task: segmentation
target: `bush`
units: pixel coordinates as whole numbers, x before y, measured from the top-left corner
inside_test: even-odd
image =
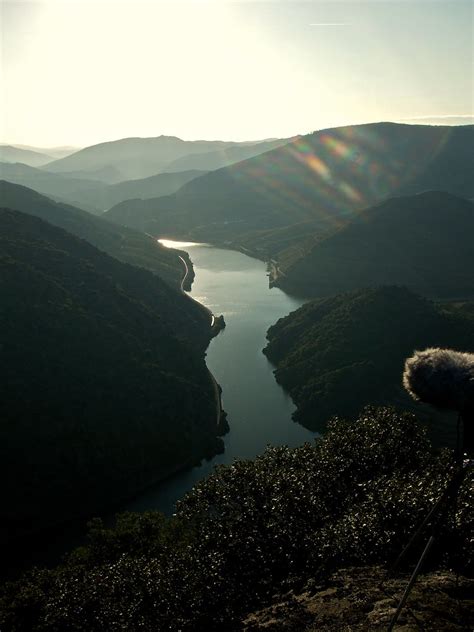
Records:
[[[394,559],[444,488],[454,466],[448,452],[433,453],[423,430],[412,415],[385,408],[368,409],[352,425],[340,419],[332,420],[326,437],[295,449],[272,447],[254,461],[238,461],[230,466],[219,466],[213,475],[199,483],[179,504],[176,516],[167,519],[156,513],[121,515],[114,529],[107,529],[97,520],[91,524],[89,544],[70,555],[62,566],[50,571],[32,570],[17,583],[8,585],[3,594],[1,630],[182,630],[219,629],[281,589],[297,586],[313,576],[323,580],[330,572],[346,564],[384,563]],[[474,513],[469,500],[469,481],[465,481],[456,508],[445,522],[430,559],[436,564],[442,559],[462,572],[472,571],[472,553],[468,542]]]

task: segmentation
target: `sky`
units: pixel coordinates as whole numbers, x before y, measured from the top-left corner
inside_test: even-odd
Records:
[[[210,2],[203,1],[117,0],[1,0],[0,141],[42,147],[67,145],[80,146],[131,136],[175,135],[188,140],[201,139],[245,140],[292,136],[332,126],[384,120],[445,123],[471,123],[473,111],[473,3],[469,0],[348,1]]]

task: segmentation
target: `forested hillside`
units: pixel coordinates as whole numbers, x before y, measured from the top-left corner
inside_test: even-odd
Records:
[[[438,190],[416,195],[392,198],[362,212],[347,225],[324,238],[318,240],[303,253],[292,258],[290,253],[280,261],[280,273],[274,276],[274,283],[283,288],[309,296],[317,297],[374,285],[403,285],[426,296],[446,299],[474,297],[474,203]]]
[[[108,506],[185,466],[190,465],[222,448],[218,435],[215,387],[203,359],[210,336],[209,315],[196,303],[149,272],[120,262],[80,239],[34,216],[4,209],[0,213],[0,344],[3,374],[0,383],[0,474],[3,482],[0,529],[3,551],[29,533]]]
[[[474,318],[472,304],[434,303],[418,296],[401,287],[383,287],[374,289],[366,289],[312,301],[280,320],[267,331],[268,344],[264,351],[267,356],[276,366],[275,377],[291,395],[297,406],[294,419],[312,429],[323,429],[327,420],[335,414],[353,417],[368,403],[393,404],[416,411],[430,421],[436,443],[445,443],[450,430],[454,434],[455,425],[446,421],[433,409],[412,402],[402,387],[401,377],[405,358],[411,355],[415,349],[438,346],[470,351],[474,350]]]
[[[137,231],[114,225],[87,212],[69,205],[55,202],[31,189],[4,181],[0,181],[0,194],[3,206],[39,217],[87,241],[108,254],[124,262],[145,268],[158,275],[172,286],[179,288],[183,274],[183,265],[179,258],[179,252],[164,248],[154,239]]]

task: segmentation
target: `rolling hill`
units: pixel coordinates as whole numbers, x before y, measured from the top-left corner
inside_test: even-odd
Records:
[[[19,163],[0,163],[0,176],[7,181],[29,187],[58,201],[66,202],[93,213],[99,214],[122,201],[137,198],[143,199],[170,194],[176,191],[185,183],[205,173],[201,171],[190,171],[158,174],[145,179],[131,180],[112,184],[108,184],[99,180],[88,179],[84,174],[70,175],[66,173],[54,173]]]
[[[411,194],[434,188],[467,198],[474,197],[474,127],[436,127],[387,123],[379,123],[336,128],[316,132],[268,152],[193,180],[171,196],[149,200],[124,202],[111,209],[107,214],[108,219],[157,235],[165,235],[248,248],[259,237],[259,250],[253,253],[265,259],[279,254],[265,238],[266,233],[309,222],[307,235],[332,231],[347,222],[358,211],[394,195]]]
[[[117,226],[85,211],[65,204],[55,202],[31,189],[4,181],[0,181],[0,198],[3,206],[39,217],[79,237],[88,241],[96,247],[123,262],[142,267],[158,275],[173,287],[179,288],[183,274],[183,266],[178,252],[162,247],[155,239],[136,231]],[[184,252],[180,256],[186,256]]]
[[[195,170],[190,170],[186,171],[176,172],[171,173],[165,172],[141,179],[128,180],[107,186],[100,189],[83,189],[78,193],[77,198],[81,204],[87,204],[103,211],[108,209],[122,201],[133,199],[147,199],[152,197],[168,195],[174,193],[182,186],[188,182],[206,173],[205,171]]]
[[[120,262],[73,235],[34,216],[3,208],[0,212],[0,347],[2,354],[2,379],[0,383],[0,471],[3,482],[0,530],[3,548],[14,538],[24,547],[22,536],[111,504],[222,448],[217,435],[215,388],[203,358],[210,338],[209,317],[198,304],[151,273]]]
[[[89,172],[104,168],[114,168],[119,175],[119,180],[144,178],[155,175],[160,172],[170,171],[168,166],[178,159],[195,154],[205,154],[233,147],[239,147],[240,143],[221,141],[185,141],[179,138],[170,136],[161,136],[154,138],[126,138],[87,147],[63,159],[51,162],[45,167],[51,172],[75,172],[80,171]],[[192,166],[175,166],[171,171],[180,171],[192,169],[208,170],[198,159],[192,162]],[[261,152],[265,151],[265,144],[256,142],[252,147]],[[242,142],[242,150],[250,151],[250,145]]]
[[[92,212],[97,212],[100,208],[85,201],[80,204],[76,202],[82,195],[83,190],[88,191],[89,195],[101,195],[103,190],[107,190],[107,185],[97,180],[73,177],[66,174],[56,174],[21,163],[0,163],[0,174],[1,178],[14,184],[25,186],[56,200],[71,203],[76,203],[79,207]]]
[[[0,162],[11,163],[20,162],[32,166],[40,166],[50,162],[53,158],[53,156],[46,153],[40,152],[29,148],[25,148],[9,145],[2,144],[0,147]]]
[[[446,424],[446,415],[441,415],[428,406],[413,402],[402,386],[401,378],[405,359],[416,349],[437,346],[466,350],[474,350],[474,313],[471,304],[436,304],[401,287],[392,286],[361,290],[311,301],[279,321],[267,331],[268,344],[264,352],[276,368],[275,375],[277,380],[291,395],[297,407],[294,419],[312,429],[323,429],[328,419],[334,415],[355,417],[366,404],[390,404],[414,411],[430,423],[437,442],[443,443],[456,432],[452,414]]]
[[[289,260],[274,280],[274,284],[306,296],[320,296],[353,290],[365,286],[397,284],[406,286],[426,296],[442,298],[474,297],[474,203],[438,190],[412,196],[392,198],[360,213],[354,220],[331,235],[319,240],[301,256],[294,261]]]
[[[171,162],[167,167],[167,171],[172,172],[193,169],[197,169],[209,171],[224,167],[263,153],[271,150],[287,143],[295,139],[277,139],[251,144],[241,144],[234,146],[220,148],[214,151],[186,155]]]

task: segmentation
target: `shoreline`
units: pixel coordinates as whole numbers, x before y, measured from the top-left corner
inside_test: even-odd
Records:
[[[225,326],[224,320],[222,316],[216,318],[211,310],[188,294],[184,288],[188,280],[188,276],[191,274],[194,281],[194,270],[190,271],[188,264],[183,256],[178,255],[185,268],[185,272],[181,282],[181,292],[201,307],[208,315],[210,319],[211,339],[219,334],[219,333]],[[226,414],[222,407],[221,388],[211,371],[206,367],[214,389],[216,404],[216,412],[217,426],[220,430],[218,436],[221,436],[229,430],[226,418]],[[191,266],[193,264],[190,259]]]

